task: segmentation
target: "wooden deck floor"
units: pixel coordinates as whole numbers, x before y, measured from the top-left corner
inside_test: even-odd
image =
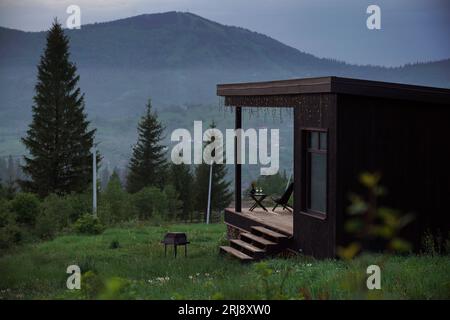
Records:
[[[260,208],[257,208],[252,211],[249,210],[249,208],[243,208],[241,213],[234,212],[234,208],[228,208],[227,211],[237,215],[241,215],[247,218],[278,229],[288,234],[293,234],[293,214],[284,209],[284,212],[281,208],[277,208],[275,212],[270,210],[267,212]]]

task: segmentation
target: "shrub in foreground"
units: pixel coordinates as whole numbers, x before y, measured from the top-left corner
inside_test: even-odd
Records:
[[[99,219],[90,214],[86,214],[82,216],[74,223],[73,227],[75,231],[76,232],[80,234],[92,235],[99,234],[103,232],[105,228],[103,224],[101,223]]]
[[[146,187],[134,194],[132,200],[133,204],[136,209],[138,216],[140,220],[146,220],[150,218],[156,218],[159,216],[163,216],[167,208],[167,198],[165,194],[159,189],[155,187]]]
[[[53,239],[54,237],[60,229],[58,222],[52,214],[45,210],[41,210],[36,220],[35,225],[33,230],[33,234],[40,239],[46,240]]]
[[[44,199],[41,205],[41,213],[46,217],[53,219],[58,229],[62,229],[67,227],[74,222],[84,213],[90,211],[91,205],[90,194],[72,194],[63,196],[59,196],[55,194],[51,194]]]
[[[29,193],[19,193],[10,203],[10,207],[12,212],[16,215],[16,221],[21,224],[28,226],[33,227],[36,221],[36,219],[39,213],[40,207],[40,202],[37,196],[33,194]]]
[[[17,226],[14,215],[9,211],[6,201],[0,200],[0,250],[8,249],[14,245],[19,243],[22,239],[22,233],[21,229]]]
[[[135,211],[130,199],[131,197],[122,187],[120,180],[116,172],[111,177],[105,190],[101,193],[98,210],[98,214],[102,222],[108,225],[130,220],[136,217]]]
[[[181,202],[178,194],[172,185],[168,185],[162,190],[155,187],[147,187],[132,195],[132,203],[140,220],[151,220],[155,223],[159,223],[163,221],[174,221],[180,211]]]

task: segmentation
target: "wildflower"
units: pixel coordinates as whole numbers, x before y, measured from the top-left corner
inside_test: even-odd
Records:
[[[158,277],[155,279],[161,283],[167,282],[169,279],[169,277]]]

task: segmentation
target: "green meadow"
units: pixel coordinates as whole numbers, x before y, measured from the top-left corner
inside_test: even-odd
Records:
[[[226,242],[224,225],[182,224],[166,226],[131,225],[108,229],[102,235],[90,236],[64,235],[51,241],[20,247],[0,257],[0,299],[450,299],[450,256],[411,255],[401,256],[365,255],[348,262],[333,260],[316,260],[304,256],[267,259],[259,263],[243,264],[218,253],[218,246]],[[184,258],[184,250],[175,259],[170,248],[166,258],[160,240],[168,230],[187,232],[191,243],[188,248],[188,257]],[[368,290],[366,286],[366,267],[372,264],[379,264],[381,268],[381,290]],[[82,272],[81,290],[69,290],[66,286],[68,265],[78,264]]]

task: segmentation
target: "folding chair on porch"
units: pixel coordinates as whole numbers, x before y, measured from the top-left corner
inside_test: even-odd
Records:
[[[278,198],[273,198],[272,196],[272,199],[275,203],[275,205],[272,210],[273,212],[278,206],[282,206],[284,211],[286,208],[287,210],[292,212],[294,210],[293,209],[288,203],[289,200],[293,192],[294,184],[293,182],[292,182],[285,191],[283,195],[282,196]]]

